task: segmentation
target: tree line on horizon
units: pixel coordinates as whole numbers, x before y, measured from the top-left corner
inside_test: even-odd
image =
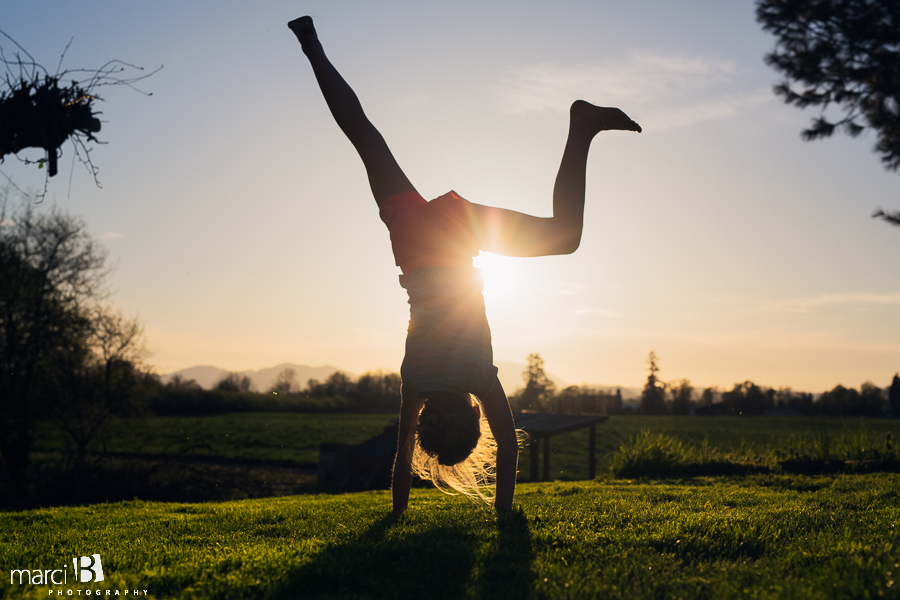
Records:
[[[900,416],[900,373],[895,375],[890,386],[881,388],[870,381],[863,382],[858,390],[840,384],[821,394],[761,386],[749,380],[735,383],[729,391],[713,386],[697,390],[687,378],[664,383],[659,377],[659,358],[652,350],[647,359],[649,374],[637,403],[623,401],[621,390],[582,385],[568,386],[560,390],[546,374],[542,357],[537,353],[529,354],[522,376],[524,386],[508,395],[513,411],[663,415],[749,415],[860,416],[877,417]],[[215,412],[288,410],[302,412],[392,412],[399,410],[401,378],[398,373],[381,371],[367,372],[355,381],[344,372],[336,371],[324,381],[310,379],[304,387],[297,381],[295,369],[285,368],[277,377],[275,383],[262,392],[253,389],[250,378],[235,372],[227,374],[207,391],[194,381],[177,376],[158,389],[151,404],[153,412],[166,415]]]
[[[677,415],[772,415],[900,417],[900,374],[894,375],[891,385],[883,389],[869,381],[863,383],[858,390],[838,384],[831,390],[818,395],[796,391],[788,387],[776,389],[758,385],[749,380],[737,383],[729,391],[710,386],[698,391],[687,378],[664,383],[659,377],[659,358],[652,350],[647,358],[649,374],[638,402],[623,402],[620,390],[613,392],[589,386],[569,386],[559,391],[543,370],[544,361],[537,353],[527,356],[527,366],[522,375],[525,386],[510,395],[510,403],[514,410],[529,410],[541,412],[599,412],[609,414]]]
[[[303,388],[296,377],[296,370],[286,367],[278,375],[274,384],[264,391],[254,390],[249,377],[232,372],[224,376],[210,389],[205,389],[192,379],[186,379],[177,375],[164,385],[157,380],[157,387],[148,399],[147,409],[154,414],[167,416],[217,414],[232,412],[344,412],[367,413],[399,412],[400,407],[400,374],[378,370],[365,373],[354,380],[344,372],[335,371],[324,381],[310,379]]]
[[[641,395],[639,405],[634,409],[642,414],[755,415],[772,414],[813,416],[817,415],[834,416],[900,417],[900,373],[894,375],[891,385],[882,389],[870,381],[863,382],[858,390],[838,384],[832,389],[817,396],[811,393],[795,391],[789,387],[773,388],[758,385],[750,380],[735,384],[731,390],[721,390],[716,387],[708,387],[697,393],[687,378],[668,383],[662,382],[657,375],[659,358],[652,350],[647,359],[649,374]]]

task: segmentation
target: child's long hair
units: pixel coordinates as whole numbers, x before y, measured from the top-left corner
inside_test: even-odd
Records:
[[[429,480],[444,493],[460,492],[473,499],[478,498],[490,503],[492,496],[484,493],[494,486],[497,446],[489,427],[480,401],[474,395],[445,392],[433,392],[424,404],[419,416],[411,461],[412,471],[421,478]]]

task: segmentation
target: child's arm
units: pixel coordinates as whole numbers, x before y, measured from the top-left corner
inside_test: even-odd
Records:
[[[502,510],[511,508],[514,494],[517,472],[518,450],[518,440],[516,435],[514,422],[509,403],[501,384],[498,379],[491,392],[482,402],[487,420],[497,444],[496,487],[494,502],[495,508]]]
[[[398,446],[392,476],[392,491],[393,513],[398,516],[407,508],[410,489],[412,481],[411,464],[412,438],[424,400],[402,400],[400,415],[398,438]]]

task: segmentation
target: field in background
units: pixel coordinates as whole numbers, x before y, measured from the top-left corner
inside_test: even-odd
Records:
[[[380,433],[397,415],[265,413],[235,413],[208,417],[159,417],[121,421],[105,435],[97,449],[124,457],[158,457],[184,455],[220,460],[232,464],[247,461],[257,466],[316,468],[320,442],[358,443]],[[787,417],[612,416],[607,423],[597,426],[597,473],[601,474],[610,468],[613,453],[644,430],[666,434],[693,446],[707,445],[723,452],[747,454],[775,449],[797,450],[825,443],[835,449],[841,441],[864,435],[874,442],[882,442],[889,431],[900,435],[900,421],[868,418]],[[551,478],[561,480],[587,479],[588,433],[587,429],[551,438]],[[46,423],[36,437],[36,452],[59,452],[64,450],[61,440]],[[530,453],[526,448],[520,455],[520,480],[528,480]]]
[[[53,588],[16,582],[0,587],[0,598],[84,597],[83,590],[148,590],[148,598],[246,599],[345,598],[601,598],[637,600],[648,598],[899,598],[900,578],[900,475],[883,473],[851,476],[763,476],[639,482],[624,480],[522,484],[516,491],[521,511],[498,516],[489,508],[431,490],[412,490],[411,508],[401,520],[390,517],[388,492],[301,496],[200,504],[129,502],[0,514],[0,564],[6,569],[57,569],[71,564],[71,557],[101,554],[106,579],[100,584],[70,584]]]
[[[772,450],[813,450],[825,443],[835,449],[844,442],[863,435],[876,442],[883,442],[887,433],[900,434],[900,421],[868,418],[790,417],[740,417],[628,416],[614,415],[604,424],[597,427],[597,473],[601,474],[611,467],[614,454],[624,445],[644,431],[664,434],[681,441],[688,446],[698,447],[707,443],[709,448],[738,455],[764,454]],[[561,480],[578,480],[587,478],[588,430],[583,430],[551,438],[551,478]],[[530,453],[526,450],[520,454],[520,478],[528,478]]]
[[[184,455],[222,459],[229,462],[237,462],[243,460],[280,466],[315,468],[318,460],[319,443],[324,442],[358,443],[381,433],[396,415],[347,414],[261,413],[231,413],[223,415],[195,417],[155,417],[121,420],[110,429],[96,449],[121,455],[160,456]],[[53,435],[53,425],[46,423],[36,438],[36,451],[51,452],[63,450],[61,435]]]

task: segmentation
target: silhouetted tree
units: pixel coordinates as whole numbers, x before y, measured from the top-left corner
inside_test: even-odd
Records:
[[[324,384],[318,380],[311,377],[307,382],[306,393],[310,396],[325,396]]]
[[[812,393],[804,392],[794,394],[791,400],[791,405],[802,414],[814,414],[815,410],[814,403],[814,398]]]
[[[185,379],[181,374],[176,374],[166,383],[165,388],[172,391],[201,390],[203,389],[195,379]]]
[[[894,417],[900,418],[900,372],[893,377],[892,382],[888,390],[889,405]]]
[[[665,412],[665,389],[657,377],[659,371],[658,362],[659,359],[653,350],[648,356],[647,361],[650,373],[642,393],[641,400],[641,411],[645,414],[661,414]]]
[[[367,372],[360,376],[352,393],[352,397],[362,410],[374,412],[394,412],[400,408],[401,386],[400,374],[391,372],[387,373],[380,371]]]
[[[822,394],[817,401],[817,408],[822,412],[828,415],[839,416],[881,416],[884,411],[884,400],[881,389],[870,382],[864,382],[860,391],[852,388],[846,388],[842,385],[837,385],[833,389]]]
[[[691,408],[693,393],[693,388],[690,384],[690,380],[682,379],[679,381],[670,385],[669,388],[671,393],[672,401],[672,414],[683,415],[689,414]]]
[[[702,391],[699,402],[700,406],[706,406],[711,405],[721,400],[721,394],[717,387],[707,387]]]
[[[813,404],[813,395],[809,393],[797,392],[793,391],[790,387],[784,387],[777,390],[775,394],[775,403],[777,408],[781,410],[795,411],[805,415],[814,414],[815,410]]]
[[[230,372],[225,376],[216,384],[215,388],[222,391],[243,392],[249,392],[253,381],[248,376],[243,376],[236,372]]]
[[[817,402],[819,410],[829,415],[842,416],[849,415],[856,411],[852,409],[859,403],[859,392],[852,388],[847,388],[839,384],[831,390],[824,393],[820,396]]]
[[[14,486],[24,486],[35,420],[51,413],[53,383],[60,380],[59,370],[90,357],[89,340],[91,333],[90,308],[104,295],[102,285],[107,269],[105,265],[106,254],[87,233],[84,222],[55,210],[45,215],[36,215],[32,204],[26,201],[23,209],[15,215],[7,211],[7,198],[5,194],[0,205],[0,348],[0,450]]]
[[[314,396],[343,397],[350,398],[355,390],[355,384],[346,373],[340,371],[336,371],[328,377],[324,383],[314,379],[309,379],[307,387],[307,393]]]
[[[296,380],[296,372],[293,368],[287,367],[277,375],[275,383],[269,388],[268,393],[283,395],[299,392],[299,386]]]
[[[334,371],[326,380],[325,385],[326,395],[332,397],[350,397],[354,390],[355,386],[353,382],[347,374],[340,371]]]
[[[511,401],[515,408],[519,410],[548,410],[555,391],[555,385],[547,376],[543,368],[544,362],[538,352],[528,355],[526,369],[522,372],[522,377],[525,383],[525,387],[517,393]]]
[[[616,395],[599,390],[586,385],[578,386],[569,386],[558,393],[549,401],[551,412],[577,413],[582,412],[595,413],[606,412],[616,412]]]
[[[785,75],[787,79],[773,89],[787,103],[800,107],[819,106],[823,111],[833,104],[843,109],[843,118],[833,122],[821,115],[813,120],[811,127],[802,132],[803,140],[813,140],[831,136],[838,127],[854,138],[868,126],[877,133],[876,151],[887,169],[900,169],[900,3],[895,0],[757,0],[756,15],[763,28],[777,37],[775,50],[765,56],[765,62]],[[900,212],[886,213],[880,210],[873,215],[900,226]]]
[[[333,398],[343,398],[351,400],[355,410],[366,412],[394,412],[400,408],[401,386],[401,379],[399,374],[391,372],[386,373],[380,370],[373,372],[366,372],[354,383],[347,374],[336,370],[324,383],[314,379],[310,379],[307,384],[306,393],[311,396],[325,396]]]
[[[390,372],[386,373],[380,370],[372,372],[367,372],[360,376],[356,384],[356,394],[362,398],[399,398],[401,391],[401,381],[399,373]]]
[[[885,395],[882,389],[869,380],[861,384],[859,414],[862,416],[882,416],[887,407],[885,400]]]
[[[776,391],[770,388],[761,387],[749,380],[741,384],[735,384],[731,391],[723,392],[722,401],[730,412],[740,415],[758,415],[774,408],[775,404]]]
[[[138,394],[143,387],[148,374],[142,363],[147,353],[142,342],[143,328],[136,318],[128,319],[110,307],[104,306],[93,310],[88,337],[83,345],[58,357],[62,361],[53,372],[56,376],[52,392],[52,416],[74,445],[74,458],[77,467],[83,468],[89,446],[115,417],[131,416],[140,410]]]
[[[582,391],[579,386],[573,385],[565,388],[555,395],[551,401],[549,407],[551,412],[574,412],[581,411]]]
[[[893,225],[900,226],[900,211],[895,211],[891,213],[883,211],[882,209],[878,209],[873,213],[873,217],[877,218],[881,218],[887,222]]]
[[[68,456],[79,467],[84,466],[89,445],[114,418],[138,412],[139,391],[149,386],[153,379],[142,364],[145,353],[142,341],[142,328],[138,320],[126,318],[105,303],[106,254],[86,231],[84,222],[55,210],[39,216],[27,198],[19,212],[9,213],[5,197],[0,204],[0,449],[17,497],[25,491],[26,476],[36,421],[51,418],[57,422],[71,446]]]

